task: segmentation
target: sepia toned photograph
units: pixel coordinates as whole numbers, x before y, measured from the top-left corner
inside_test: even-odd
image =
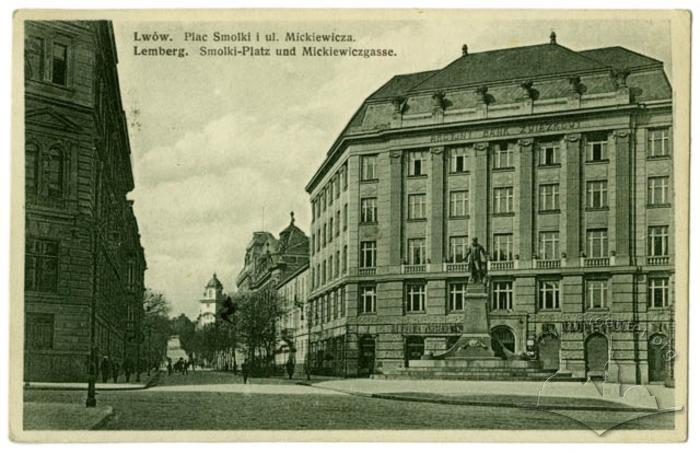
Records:
[[[687,435],[687,372],[690,14],[682,11],[287,10],[23,11],[14,16],[11,331],[11,436],[16,441],[413,441],[684,441]]]

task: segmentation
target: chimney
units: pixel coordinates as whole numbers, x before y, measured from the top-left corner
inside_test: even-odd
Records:
[[[462,55],[464,56],[468,55],[468,48],[467,44],[464,44],[462,47]]]
[[[556,33],[552,30],[550,34],[550,44],[556,44]]]

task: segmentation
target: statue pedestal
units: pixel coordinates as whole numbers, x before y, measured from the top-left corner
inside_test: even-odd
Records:
[[[468,283],[465,298],[463,329],[462,335],[452,347],[444,353],[433,357],[437,359],[460,358],[496,358],[495,354],[492,350],[488,316],[488,297],[483,284],[477,283]]]

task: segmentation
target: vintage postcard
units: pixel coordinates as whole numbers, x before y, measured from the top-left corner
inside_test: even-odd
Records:
[[[274,10],[17,11],[14,18],[13,191],[11,345],[11,436],[16,441],[527,441],[654,442],[686,440],[687,432],[687,373],[690,13],[681,11]]]

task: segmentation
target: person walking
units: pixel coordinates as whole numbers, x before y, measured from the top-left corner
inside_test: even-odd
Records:
[[[128,356],[125,360],[123,368],[124,368],[125,377],[126,383],[129,383],[131,375],[133,372],[133,364],[130,358]]]
[[[100,369],[102,377],[102,383],[106,383],[109,378],[111,374],[111,367],[110,362],[108,356],[104,356],[100,366]]]
[[[248,377],[249,371],[249,366],[248,359],[246,358],[241,366],[241,369],[243,377],[243,384],[247,384]]]
[[[293,376],[295,367],[295,364],[293,359],[291,355],[287,361],[285,366],[288,375],[288,379],[291,380]]]
[[[172,359],[168,357],[167,360],[167,368],[168,376],[172,375],[173,369]]]
[[[117,384],[120,369],[120,365],[118,362],[114,362],[112,368],[112,372],[113,382]]]

